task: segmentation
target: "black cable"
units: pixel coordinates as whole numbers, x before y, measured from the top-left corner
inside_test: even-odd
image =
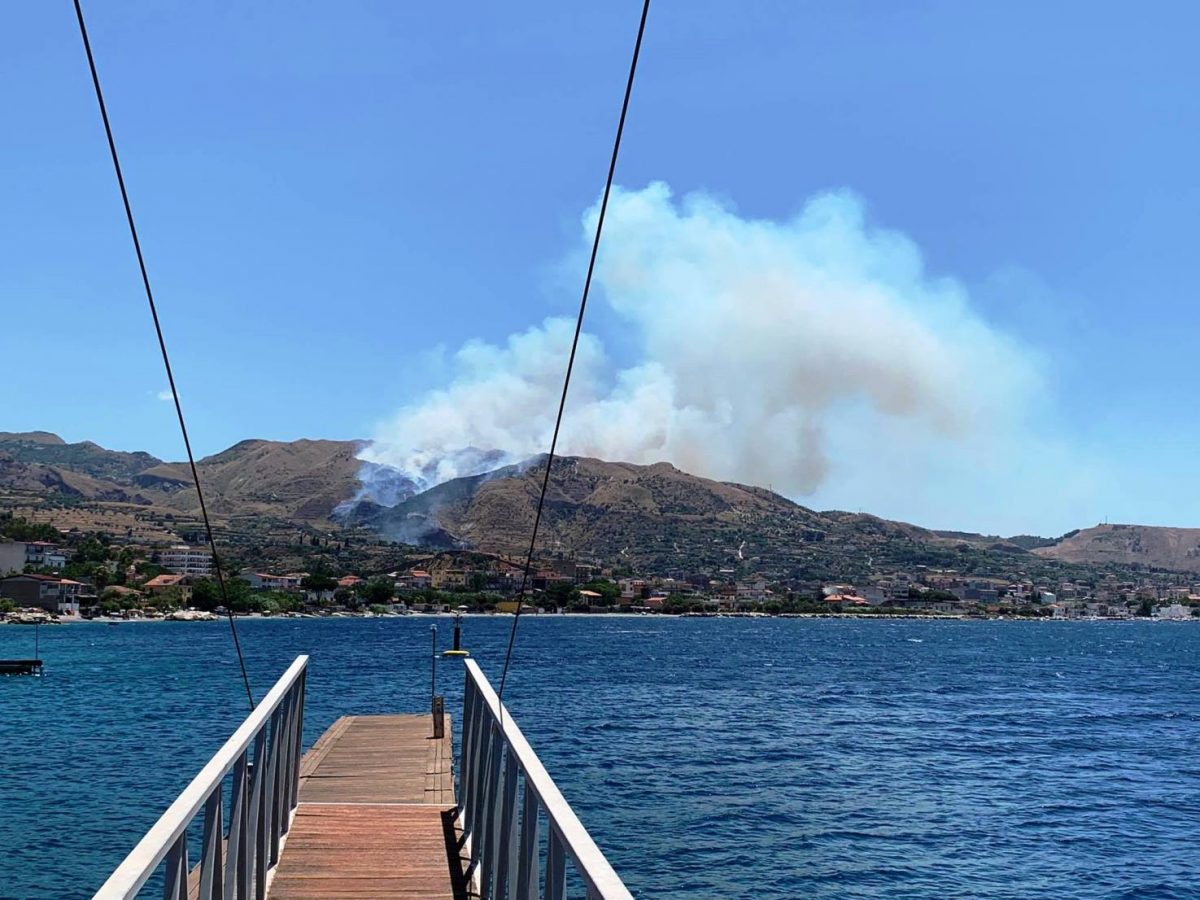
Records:
[[[650,0],[644,0],[642,11],[609,166],[570,352],[565,374],[556,420],[543,478],[528,552],[499,686],[498,697],[503,712],[502,701],[520,616],[522,611],[552,466],[554,459],[572,372],[591,285],[628,109],[650,4]]]
[[[118,184],[123,202],[129,228],[163,360],[204,522],[223,603],[226,609],[229,623],[241,670],[242,677],[251,710],[255,707],[232,610],[229,604],[224,576],[222,572],[214,537],[184,417],[175,382],[132,211],[88,35],[80,0],[73,0],[81,35]]]

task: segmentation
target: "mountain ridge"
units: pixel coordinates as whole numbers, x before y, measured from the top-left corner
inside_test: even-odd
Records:
[[[557,458],[546,505],[542,551],[589,554],[649,566],[678,566],[684,557],[698,565],[738,564],[752,558],[779,567],[802,568],[816,563],[833,572],[922,559],[926,565],[962,565],[955,555],[970,551],[1001,563],[1142,567],[1200,574],[1200,529],[1104,524],[1052,538],[1024,535],[1005,537],[925,527],[847,511],[810,509],[762,487],[695,477],[666,462],[643,465],[575,457]],[[408,489],[393,491],[386,506],[361,499],[360,475],[379,476],[381,467],[358,460],[366,441],[247,439],[197,462],[210,512],[218,521],[264,519],[335,532],[341,527],[366,527],[387,538],[438,548],[460,548],[511,553],[525,551],[546,457],[450,481],[410,496]],[[51,431],[0,432],[0,501],[8,505],[62,503],[77,506],[127,504],[193,520],[200,508],[187,463],[164,461],[146,452],[111,451],[90,441],[68,443]],[[395,472],[396,483],[412,484]]]

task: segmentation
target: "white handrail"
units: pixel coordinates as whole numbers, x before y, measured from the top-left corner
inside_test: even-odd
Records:
[[[498,733],[508,754],[508,772],[514,774],[518,770],[523,773],[526,792],[532,791],[561,845],[574,860],[577,871],[587,884],[589,897],[605,900],[632,900],[631,894],[567,802],[506,708],[502,706],[494,690],[475,661],[468,658],[465,662],[469,687],[473,686],[487,713],[488,724]],[[498,814],[512,821],[497,823],[500,835],[471,835],[473,859],[479,853],[501,847],[500,856],[519,855],[507,847],[507,830],[516,831],[515,785],[499,787],[506,777],[501,772],[500,751],[494,745],[489,748],[491,758],[490,775],[482,747],[486,742],[481,736],[479,719],[470,708],[464,710],[463,757],[464,804],[484,807],[480,820],[490,823]],[[500,872],[508,875],[507,861],[484,861],[482,868],[485,873]],[[477,731],[472,737],[476,760],[468,759],[467,726]],[[548,871],[558,866],[557,879],[562,880],[561,860],[553,860],[553,846],[547,864]],[[474,810],[463,809],[464,828],[472,823]],[[546,896],[557,896],[557,888],[547,884]],[[526,807],[525,815],[537,816],[537,810]],[[470,703],[472,691],[468,690],[464,705]],[[490,887],[484,883],[482,893],[487,896]],[[479,851],[480,837],[487,846]],[[464,784],[473,776],[472,784]]]
[[[241,725],[176,799],[117,868],[94,896],[94,900],[126,900],[135,896],[167,855],[181,840],[186,848],[186,829],[214,794],[220,791],[223,779],[240,762],[245,763],[252,743],[257,744],[255,767],[261,767],[269,762],[258,753],[266,746],[264,731],[279,708],[297,687],[300,701],[289,704],[288,709],[296,713],[291,722],[283,725],[282,717],[276,720],[276,745],[285,738],[294,744],[289,755],[289,768],[299,766],[300,716],[303,703],[303,680],[309,657],[303,654],[297,658]],[[285,811],[290,814],[295,800],[293,787],[290,807]],[[288,783],[294,783],[294,773],[287,772]],[[281,729],[293,732],[285,737],[278,734]],[[288,754],[288,747],[273,752]],[[186,849],[183,866],[186,880]]]

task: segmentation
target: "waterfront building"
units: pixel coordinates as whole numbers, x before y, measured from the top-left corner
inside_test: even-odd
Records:
[[[175,574],[186,576],[201,577],[209,577],[212,573],[212,555],[209,549],[184,545],[179,545],[160,552],[159,556],[161,565]]]
[[[82,586],[80,582],[43,575],[33,574],[19,574],[0,579],[0,596],[10,600],[19,608],[39,608],[51,613],[61,615],[79,615],[79,596]]]
[[[143,590],[150,596],[160,595],[172,590],[177,590],[184,601],[190,600],[191,590],[184,584],[186,576],[173,574],[160,574],[147,581],[143,586]]]
[[[288,592],[297,592],[302,590],[303,573],[292,573],[279,575],[259,572],[252,569],[244,569],[239,573],[239,577],[248,582],[251,588],[255,590],[268,590]]]

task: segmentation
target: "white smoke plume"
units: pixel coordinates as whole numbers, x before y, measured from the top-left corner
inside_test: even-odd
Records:
[[[929,276],[916,244],[902,234],[869,226],[861,200],[843,191],[818,195],[787,221],[749,220],[703,193],[675,200],[666,184],[613,192],[593,294],[622,326],[616,364],[599,338],[584,329],[559,446],[562,453],[641,463],[667,460],[693,474],[763,485],[792,496],[810,495],[832,476],[854,482],[857,468],[921,446],[983,448],[1008,440],[1040,388],[1033,356],[973,312],[965,289],[952,279]],[[489,468],[544,452],[548,447],[574,322],[551,317],[497,345],[470,340],[453,356],[454,379],[406,406],[381,425],[362,459],[397,468],[421,488],[475,471],[484,452]],[[591,239],[597,208],[582,216],[581,246]],[[873,452],[854,453],[857,443]]]

